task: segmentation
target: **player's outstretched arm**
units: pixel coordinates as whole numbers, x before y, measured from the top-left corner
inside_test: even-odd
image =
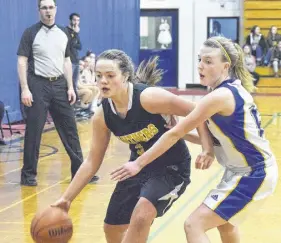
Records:
[[[226,101],[229,99],[229,91],[225,91],[222,89],[213,92],[207,95],[198,102],[196,106],[191,113],[181,120],[179,122],[175,127],[163,134],[157,142],[148,150],[138,158],[135,162],[138,163],[141,168],[147,165],[160,156],[175,144],[178,140],[186,135],[186,134],[205,122],[209,118],[215,114],[223,111],[228,110],[229,102]]]
[[[229,99],[229,93],[221,91],[215,91],[207,95],[201,100],[198,103],[194,109],[188,116],[180,120],[178,124],[170,130],[163,134],[157,142],[149,149],[138,158],[135,161],[127,163],[111,173],[112,179],[121,181],[133,176],[138,173],[141,169],[153,161],[164,153],[174,145],[179,139],[183,138],[186,134],[205,122],[209,118],[215,114],[225,110],[229,110],[229,102],[226,100]]]
[[[100,106],[97,110],[95,114],[92,119],[92,140],[89,154],[85,161],[83,162],[72,181],[60,199],[54,204],[51,206],[58,206],[68,210],[70,204],[75,198],[82,190],[96,173],[100,167],[104,158],[104,156],[110,140],[110,135],[111,133],[107,127],[104,120],[104,116],[102,107]]]
[[[196,104],[171,93],[161,88],[152,87],[143,91],[141,95],[141,101],[142,105],[148,112],[153,113],[175,115],[181,116],[185,116],[189,114],[195,108]],[[209,131],[205,123],[198,123],[196,128],[200,137],[199,140],[195,136],[189,135],[185,135],[186,139],[202,145],[202,152],[198,156],[196,160],[196,168],[201,169],[208,169],[214,160],[214,151],[212,139],[210,135]]]

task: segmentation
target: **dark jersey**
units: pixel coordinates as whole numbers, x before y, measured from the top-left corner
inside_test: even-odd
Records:
[[[133,86],[132,99],[132,106],[124,119],[113,112],[109,99],[104,99],[102,103],[104,112],[105,121],[107,126],[117,138],[129,145],[131,152],[130,160],[134,160],[151,147],[168,129],[164,126],[166,123],[165,119],[159,114],[152,114],[144,110],[140,102],[140,95],[143,90],[149,86],[141,84],[136,84]],[[150,168],[161,167],[181,163],[190,158],[190,155],[187,146],[183,140],[179,140],[177,143],[161,156],[147,166],[145,168]]]

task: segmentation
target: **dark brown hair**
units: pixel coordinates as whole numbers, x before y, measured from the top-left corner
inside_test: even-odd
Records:
[[[97,57],[97,61],[101,59],[110,60],[116,61],[119,65],[119,67],[123,75],[128,75],[128,81],[134,83],[144,83],[148,85],[153,86],[161,80],[164,72],[160,69],[158,69],[158,63],[159,57],[157,56],[151,58],[147,61],[142,61],[138,67],[136,73],[135,70],[134,65],[132,60],[124,51],[115,49],[109,49],[111,50],[107,50],[102,53]]]
[[[38,6],[40,9],[41,1],[44,1],[42,0],[38,0]],[[54,0],[52,1],[56,4],[54,5],[58,5],[56,3],[56,0]]]

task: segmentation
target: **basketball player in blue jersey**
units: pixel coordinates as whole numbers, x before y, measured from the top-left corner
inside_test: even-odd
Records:
[[[58,206],[68,210],[71,203],[78,194],[97,171],[102,163],[110,138],[111,132],[121,140],[129,145],[131,152],[130,160],[134,160],[148,149],[168,130],[165,126],[167,117],[160,114],[185,116],[194,109],[194,104],[189,102],[163,89],[149,86],[161,80],[162,71],[157,69],[157,58],[152,59],[140,65],[135,75],[133,62],[124,52],[117,50],[104,51],[98,58],[95,71],[98,84],[104,99],[94,115],[92,124],[93,130],[91,150],[87,159],[82,165],[66,191],[62,196],[53,206]],[[140,173],[126,181],[118,182],[110,200],[105,220],[104,229],[106,237],[108,243],[131,243],[135,242],[142,243],[146,242],[151,224],[156,217],[162,216],[183,193],[190,182],[190,155],[184,140],[179,140],[165,153],[148,166]],[[210,165],[214,158],[212,155],[213,149],[212,141],[207,128],[202,126],[198,130],[201,134],[202,145],[204,149],[197,162]]]
[[[217,188],[210,191],[204,202],[189,216],[185,223],[186,238],[188,243],[206,243],[210,242],[206,234],[207,231],[213,228],[218,228],[223,243],[239,243],[240,239],[237,226],[244,218],[248,214],[254,213],[259,208],[266,198],[274,192],[278,177],[278,170],[276,161],[264,136],[264,132],[261,126],[259,113],[251,95],[247,91],[253,91],[252,78],[243,63],[244,57],[240,46],[223,37],[213,37],[205,41],[200,51],[198,68],[202,85],[211,87],[212,91],[199,101],[194,110],[160,138],[153,146],[133,162],[127,163],[112,173],[113,178],[126,182],[130,176],[135,175],[168,150],[190,131],[206,120],[210,131],[214,138],[215,154],[219,163],[225,167],[225,172],[221,181]],[[198,168],[205,165],[201,164],[197,164]]]

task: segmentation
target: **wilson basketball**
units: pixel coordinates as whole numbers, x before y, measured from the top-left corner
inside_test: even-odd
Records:
[[[68,214],[63,210],[57,207],[49,207],[42,212],[38,212],[34,217],[31,223],[31,235],[33,239],[36,243],[67,243],[71,239],[73,232],[73,228],[72,221]]]

